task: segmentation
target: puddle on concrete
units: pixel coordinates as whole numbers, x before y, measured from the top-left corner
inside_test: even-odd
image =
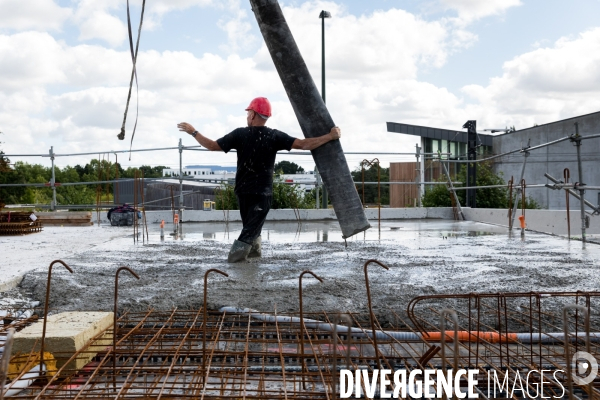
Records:
[[[462,236],[479,236],[505,234],[505,228],[475,222],[433,221],[418,221],[405,220],[401,221],[382,221],[380,226],[376,221],[371,221],[372,227],[368,230],[351,237],[347,241],[401,240],[422,237],[436,237],[450,239]],[[306,222],[301,224],[293,222],[267,222],[263,229],[263,239],[274,243],[301,243],[334,242],[343,241],[339,224],[335,221],[329,222]],[[175,241],[185,242],[194,241],[214,241],[230,243],[239,236],[242,228],[241,223],[183,223],[179,232],[165,231],[164,242]],[[160,239],[160,231],[155,227],[151,226],[150,241],[154,242]]]

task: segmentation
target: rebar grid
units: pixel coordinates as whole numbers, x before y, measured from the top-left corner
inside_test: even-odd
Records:
[[[568,390],[568,384],[572,381],[566,370],[576,363],[570,356],[579,351],[588,351],[596,360],[600,360],[600,322],[598,315],[590,312],[598,307],[600,292],[572,292],[546,293],[532,292],[528,293],[487,293],[481,294],[420,296],[411,301],[407,309],[408,316],[424,337],[432,340],[439,329],[441,312],[445,305],[457,310],[459,325],[456,333],[446,334],[446,342],[451,342],[456,334],[459,339],[458,362],[458,368],[480,368],[495,373],[502,380],[506,375],[511,388],[515,382],[517,371],[521,377],[531,371],[548,370],[555,374],[559,382],[545,382],[543,395],[570,398],[593,398],[600,398],[600,379],[593,380],[593,387],[575,386],[572,394]],[[586,317],[579,311],[568,313],[565,322],[562,313],[575,305],[582,306],[591,316],[586,330]],[[539,376],[535,376],[527,384],[532,393],[536,393]],[[489,382],[480,382],[479,388],[485,392]],[[586,346],[586,334],[590,336],[589,350]],[[446,344],[447,351],[453,353],[451,344]],[[441,367],[435,365],[432,360],[430,367]]]
[[[0,335],[6,335],[11,327],[17,331],[19,331],[25,327],[30,325],[35,322],[39,319],[38,315],[33,315],[29,316],[29,312],[27,318],[14,318],[11,316],[12,312],[8,312],[7,316],[3,317],[3,323],[0,327]]]
[[[590,311],[598,307],[598,293],[508,293],[435,296],[425,296],[414,299],[409,306],[409,320],[396,311],[389,311],[384,326],[374,316],[358,314],[320,313],[304,313],[304,326],[297,315],[243,311],[237,313],[209,311],[204,325],[204,310],[149,311],[144,313],[126,313],[118,321],[115,352],[112,345],[113,328],[101,333],[75,355],[52,354],[64,367],[52,378],[39,379],[14,398],[41,399],[83,399],[132,398],[148,399],[221,398],[276,399],[309,398],[337,399],[340,369],[367,370],[370,374],[377,368],[412,371],[427,368],[437,370],[450,368],[479,369],[480,398],[488,398],[488,371],[502,381],[506,375],[511,388],[518,372],[523,379],[531,371],[544,369],[556,374],[563,387],[547,377],[543,389],[543,395],[560,397],[564,390],[580,398],[590,398],[588,386],[574,384],[574,392],[569,392],[565,346],[569,346],[569,355],[586,350],[585,334],[591,332],[590,353],[600,359],[600,325],[597,315],[590,319],[588,331],[581,311],[574,309],[568,316],[569,335],[563,336],[562,308],[568,304],[580,304]],[[81,371],[69,369],[68,362],[91,353],[96,355]],[[525,384],[532,393],[536,391],[539,375],[533,374]],[[600,381],[597,377],[593,384],[596,398],[600,398]],[[441,333],[441,314],[447,318],[445,337]],[[454,309],[458,323],[455,327],[449,316]],[[453,338],[458,338],[458,353],[454,352]],[[512,396],[503,393],[501,397],[519,399],[518,392]],[[348,338],[348,321],[352,324],[352,332]],[[445,351],[445,363],[440,353],[440,347]]]

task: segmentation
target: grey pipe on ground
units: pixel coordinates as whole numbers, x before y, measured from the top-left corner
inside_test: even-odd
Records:
[[[300,324],[300,318],[296,317],[282,316],[276,316],[259,312],[248,308],[223,307],[219,309],[220,312],[236,314],[250,314],[251,317],[262,322]],[[559,332],[555,333],[516,333],[517,342],[522,344],[537,343],[558,343],[564,341],[564,333]],[[427,340],[420,334],[412,332],[386,331],[377,330],[375,333],[377,339],[388,340],[392,338],[399,341],[420,341]],[[309,328],[317,329],[329,332],[334,332],[336,325],[334,324],[311,319],[304,319],[304,325]],[[373,334],[369,331],[358,328],[350,328],[353,337],[373,337]],[[596,342],[600,342],[600,332],[590,332],[590,341]],[[348,332],[348,326],[337,325],[337,333],[344,334]],[[576,335],[578,339],[585,339],[585,332],[580,332]],[[575,340],[575,334],[571,333],[571,340]]]

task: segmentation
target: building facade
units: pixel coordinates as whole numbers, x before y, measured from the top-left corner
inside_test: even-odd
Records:
[[[545,172],[559,180],[564,180],[565,167],[569,169],[570,177],[570,182],[582,182],[590,186],[600,186],[600,137],[581,141],[581,154],[582,176],[578,175],[578,166],[577,149],[574,142],[567,140],[551,145],[530,151],[526,161],[523,178],[526,184],[553,184],[544,176]],[[500,154],[528,146],[533,147],[568,137],[576,133],[576,123],[580,135],[585,136],[600,133],[600,112],[580,116],[499,135],[493,137],[493,150],[495,154]],[[566,197],[564,192],[543,187],[526,189],[526,196],[533,198],[543,209],[566,209]],[[525,157],[523,153],[515,153],[495,160],[494,167],[496,172],[501,172],[507,181],[513,177],[515,182],[519,182]],[[596,205],[600,204],[599,191],[589,190],[585,194],[586,199]],[[570,209],[580,209],[579,201],[571,196],[570,201]]]
[[[600,187],[600,137],[581,141],[580,151],[582,176],[579,176],[577,146],[568,138],[576,133],[576,123],[579,135],[586,136],[600,133],[600,112],[597,112],[528,128],[496,135],[478,133],[477,154],[479,159],[510,152],[514,153],[492,159],[494,171],[502,174],[507,183],[512,177],[515,184],[520,184],[522,170],[526,185],[545,185],[554,183],[545,177],[546,173],[559,180],[564,180],[565,169],[569,170],[571,183],[582,182],[590,186]],[[443,173],[439,159],[434,155],[439,150],[444,153],[451,153],[441,158],[449,157],[445,164],[452,175],[465,165],[456,161],[466,160],[467,133],[463,131],[456,131],[388,122],[387,127],[390,132],[420,136],[422,152],[426,155],[420,158],[420,164],[415,173],[414,181],[429,182],[436,180]],[[566,193],[542,186],[526,188],[526,195],[534,200],[544,209],[566,209]],[[588,190],[585,194],[585,199],[596,205],[600,204],[600,191]],[[571,196],[570,201],[570,209],[580,209],[579,201]],[[533,148],[525,158],[525,152],[518,151],[529,146]],[[534,148],[555,141],[552,145]],[[394,201],[391,191],[389,200]],[[423,195],[423,184],[419,195]]]
[[[467,132],[463,131],[451,130],[398,123],[387,122],[387,131],[421,137],[418,162],[415,169],[412,163],[390,163],[390,182],[435,182],[445,173],[441,163],[444,162],[446,169],[453,178],[466,164],[455,162],[461,160],[467,160],[468,142]],[[390,207],[409,207],[419,203],[419,199],[424,195],[426,184],[414,185],[390,185]],[[492,135],[479,133],[475,145],[478,158],[484,157],[492,153]],[[412,179],[410,179],[410,172],[414,170]]]
[[[236,167],[206,166],[187,166],[182,168],[181,172],[185,178],[190,178],[209,183],[217,183],[219,184],[224,181],[233,181],[235,178]],[[179,178],[180,172],[179,168],[169,168],[163,170],[163,177],[170,178]]]

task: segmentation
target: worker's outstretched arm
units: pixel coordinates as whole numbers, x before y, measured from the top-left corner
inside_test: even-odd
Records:
[[[328,134],[321,136],[313,138],[297,139],[293,142],[292,149],[313,150],[330,141],[339,139],[341,136],[341,130],[337,127],[333,127]]]
[[[199,144],[209,150],[214,151],[223,151],[219,145],[216,141],[210,139],[204,136],[200,133],[196,131],[194,127],[191,124],[184,122],[177,124],[178,129],[191,135],[196,132],[195,138]]]

